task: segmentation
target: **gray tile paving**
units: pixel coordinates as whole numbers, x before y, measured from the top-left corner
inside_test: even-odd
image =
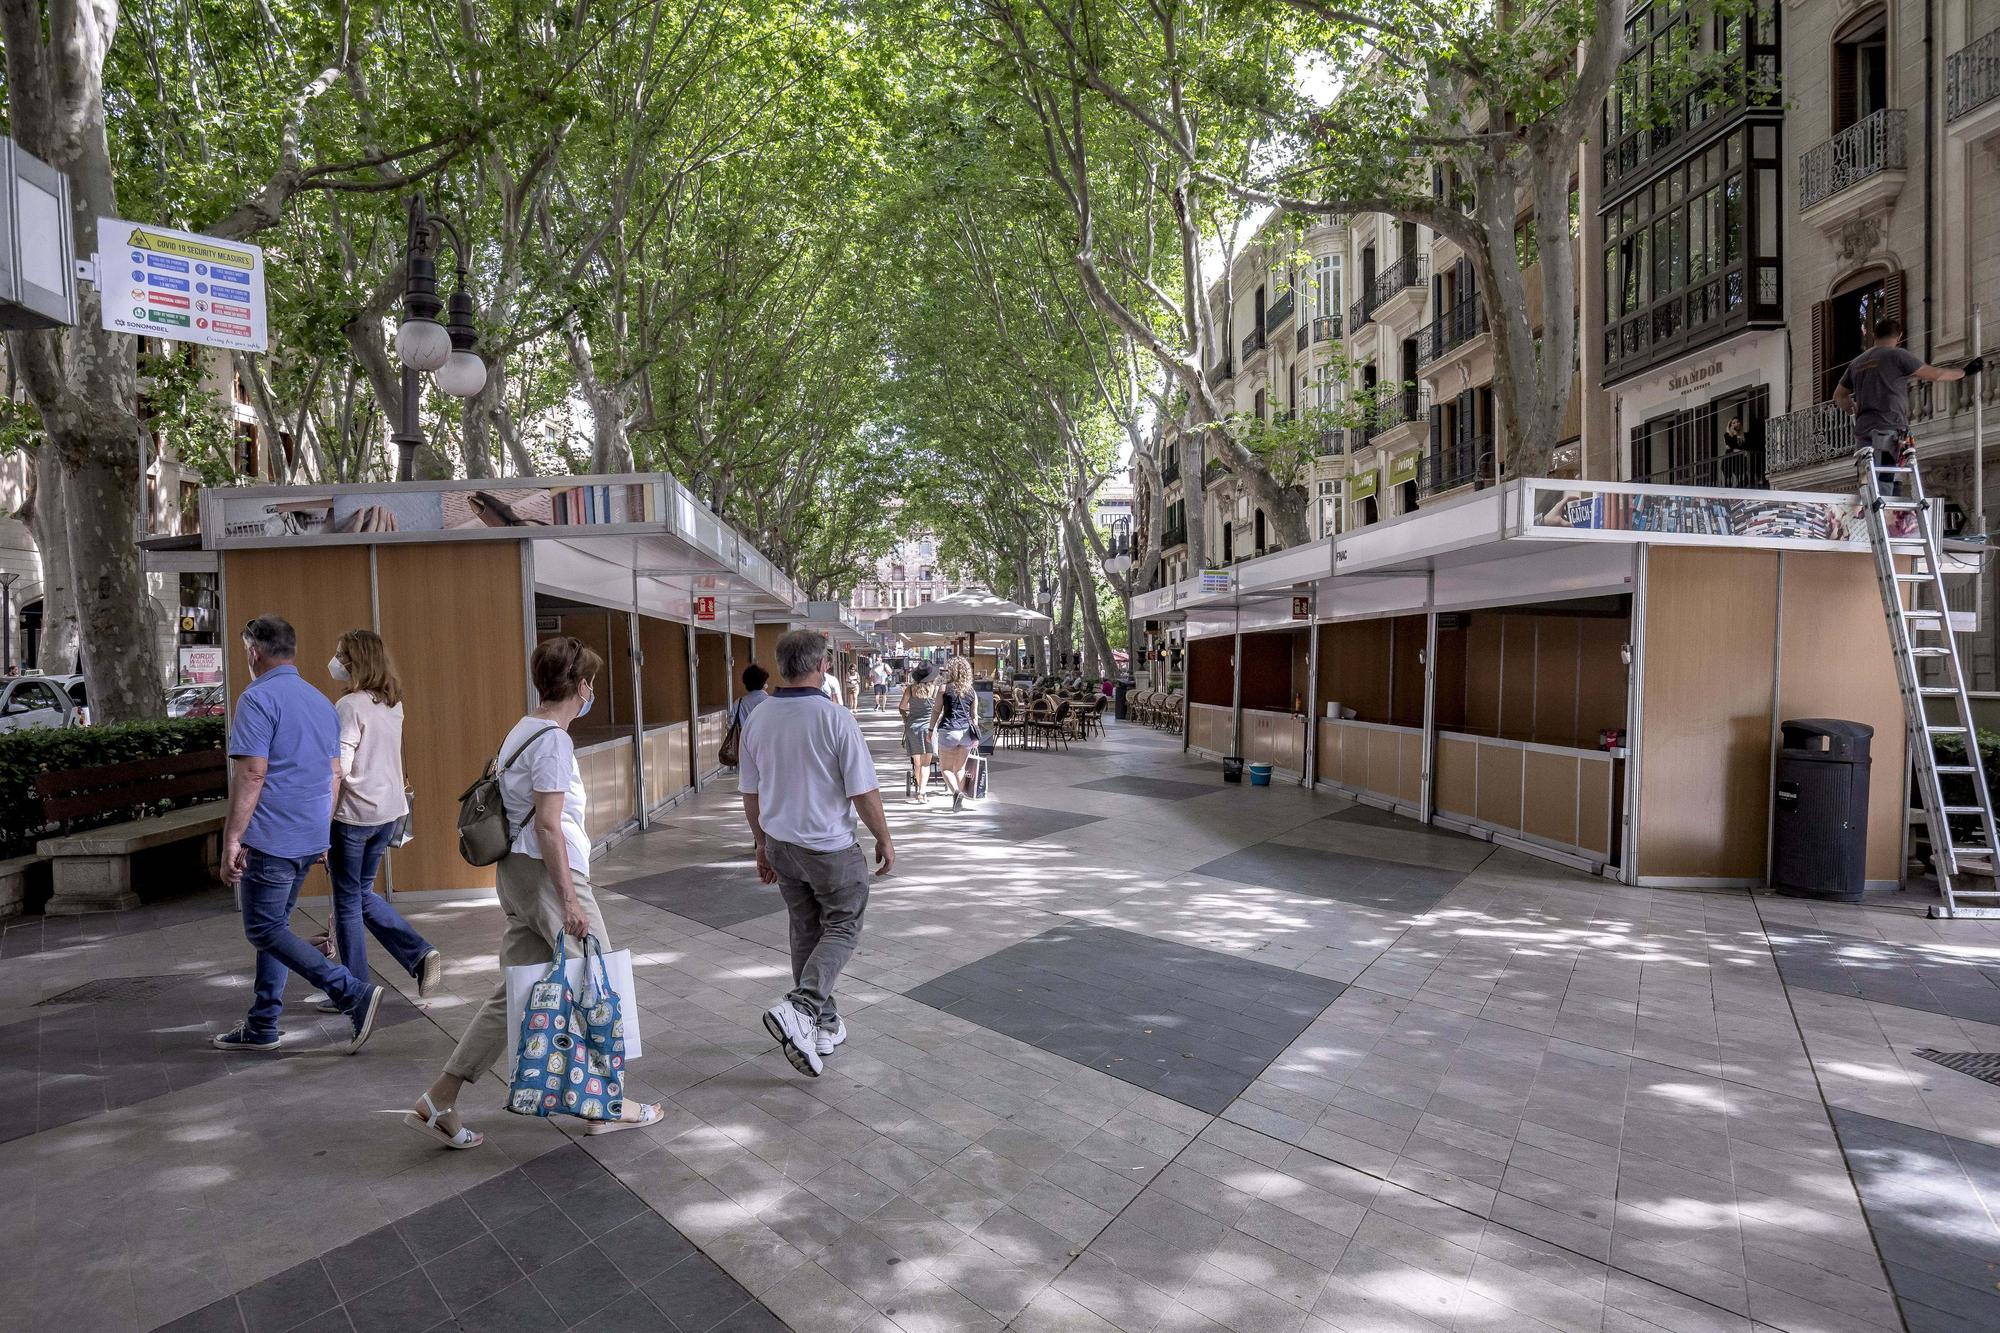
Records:
[[[1214,794],[1225,786],[1218,780],[1213,783],[1201,783],[1131,774],[1127,774],[1093,781],[1074,784],[1078,790],[1099,791],[1176,801]]]
[[[1099,822],[1102,817],[1077,812],[1006,803],[1004,799],[990,799],[970,804],[959,814],[951,816],[951,828],[956,835],[996,837],[1010,845],[1024,843],[1049,835]],[[942,808],[948,811],[948,797]]]
[[[1321,849],[1262,842],[1193,867],[1192,873],[1233,882],[1336,900],[1402,914],[1421,914],[1430,910],[1465,877],[1466,871],[1383,860]]]
[[[1263,964],[1106,927],[1063,926],[910,990],[910,998],[1212,1114],[1223,1110],[1345,987]]]
[[[220,915],[234,915],[236,909],[231,891],[210,884],[144,904],[133,911],[98,913],[64,917],[27,916],[0,924],[0,959],[27,957],[50,951],[83,948]]]
[[[726,929],[771,913],[785,910],[777,888],[759,883],[753,861],[747,858],[684,867],[623,880],[608,886],[614,891],[716,929]]]
[[[1786,985],[1858,998],[1989,1024],[2000,1024],[2000,962],[1955,956],[1947,950],[1793,927],[1774,926],[1768,931],[1773,955]]]
[[[501,1329],[660,1330],[665,1333],[784,1328],[758,1301],[580,1147],[563,1146],[464,1192],[159,1326],[161,1333],[283,1333],[301,1328],[393,1331],[397,1333],[487,1333]]]
[[[1894,1291],[1912,1333],[1959,1333],[2000,1328],[2000,1170],[2000,1147],[1946,1135],[1837,1107],[1831,1112]]]
[[[243,1072],[247,1063],[283,1062],[340,1048],[352,1033],[344,1016],[320,1014],[302,1004],[310,988],[294,976],[287,984],[283,1047],[275,1054],[233,1055],[210,1049],[204,1035],[227,1030],[241,1019],[251,996],[246,973],[205,974],[187,973],[104,979],[62,989],[36,1002],[33,1016],[0,1026],[0,1143],[26,1136]],[[417,1010],[393,988],[387,992],[376,1023],[382,1030],[417,1019]]]

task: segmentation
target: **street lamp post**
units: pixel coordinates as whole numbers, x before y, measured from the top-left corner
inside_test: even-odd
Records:
[[[13,647],[12,642],[14,614],[11,598],[13,585],[23,576],[18,572],[0,573],[0,675],[7,673],[13,664]]]
[[[425,442],[421,419],[421,373],[432,373],[440,389],[461,399],[476,396],[486,384],[487,367],[475,350],[478,338],[473,324],[474,306],[468,287],[469,251],[459,230],[444,217],[429,212],[421,193],[410,198],[402,318],[397,331],[396,350],[402,369],[401,421],[392,438],[398,449],[397,479],[412,480],[417,455]],[[448,305],[439,299],[435,254],[447,237],[454,251],[456,280]],[[445,311],[449,324],[441,324],[436,316]]]

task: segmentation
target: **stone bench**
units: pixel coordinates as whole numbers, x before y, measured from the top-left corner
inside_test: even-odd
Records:
[[[52,896],[45,910],[51,916],[133,908],[140,902],[132,887],[132,858],[139,853],[198,839],[202,865],[212,872],[217,866],[227,801],[211,798],[161,814],[151,814],[42,839],[35,850],[50,861]],[[58,827],[81,820],[133,813],[164,801],[224,796],[227,786],[225,757],[218,748],[41,774],[34,782],[47,820]]]
[[[221,836],[226,818],[227,800],[215,800],[149,817],[118,823],[39,841],[36,852],[50,862],[52,895],[44,911],[52,916],[134,908],[141,902],[132,887],[132,859],[135,854],[192,840],[201,839],[200,863],[212,876],[219,869]]]

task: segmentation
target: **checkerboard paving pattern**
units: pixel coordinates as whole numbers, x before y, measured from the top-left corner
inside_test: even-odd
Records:
[[[839,990],[851,1038],[810,1081],[784,1063],[756,1016],[791,984],[784,912],[752,875],[738,800],[723,782],[594,861],[613,945],[631,949],[647,1056],[632,1067],[632,1095],[665,1104],[658,1125],[602,1138],[498,1111],[500,1080],[482,1080],[460,1098],[485,1147],[449,1153],[396,1124],[490,988],[500,915],[489,894],[406,895],[400,906],[451,960],[443,988],[349,1059],[310,1043],[281,1059],[231,1061],[200,1044],[241,1010],[247,951],[227,911],[176,909],[81,925],[35,922],[0,935],[0,1054],[41,1103],[59,1061],[103,1081],[79,1117],[0,1140],[1,1322],[76,1332],[555,1328],[580,1316],[593,1328],[1032,1333],[1321,1333],[1981,1330],[1993,1327],[1994,1089],[1915,1052],[2000,1052],[1980,991],[2000,957],[2000,923],[1924,920],[1915,894],[1861,906],[1621,886],[1290,784],[1231,787],[1173,738],[1130,723],[1056,753],[1008,751],[992,799],[962,814],[904,803],[893,715],[867,715],[899,853],[896,875],[876,882],[861,947]],[[199,983],[138,999],[78,987],[172,973]],[[158,1073],[165,1084],[116,1101],[105,1088]]]

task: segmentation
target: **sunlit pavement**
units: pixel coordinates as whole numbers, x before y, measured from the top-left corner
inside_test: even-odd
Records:
[[[499,911],[485,894],[418,896],[404,908],[452,960],[445,990],[344,1059],[331,1026],[294,1004],[283,1058],[211,1055],[202,1044],[247,998],[247,950],[220,894],[111,923],[28,922],[1,936],[0,1327],[34,1329],[594,1328],[864,1330],[1577,1330],[1990,1330],[2000,1326],[2000,1089],[1913,1054],[1999,1050],[2000,927],[1768,897],[1631,890],[1293,787],[1228,787],[1169,737],[1129,724],[1056,753],[1003,751],[990,799],[959,814],[905,803],[891,715],[862,712],[882,764],[900,862],[870,903],[862,948],[840,994],[852,1038],[810,1082],[776,1055],[756,1018],[789,982],[783,913],[750,872],[741,815],[726,782],[610,852],[595,871],[614,942],[634,950],[646,1046],[631,1087],[668,1104],[656,1128],[574,1143],[561,1125],[501,1113],[497,1080],[482,1081],[464,1106],[487,1146],[444,1153],[397,1123],[492,980]]]

